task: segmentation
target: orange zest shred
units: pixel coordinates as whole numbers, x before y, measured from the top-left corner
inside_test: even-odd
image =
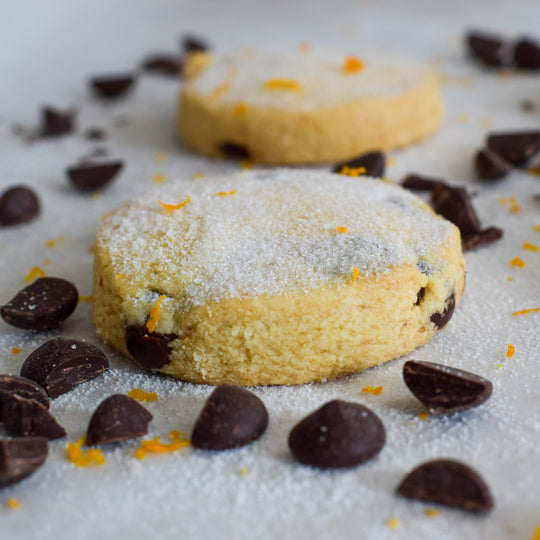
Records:
[[[424,420],[424,421],[428,419],[428,414],[429,413],[425,412],[418,415],[418,417],[419,419]]]
[[[56,245],[65,241],[65,237],[63,236],[59,236],[59,237],[55,239],[51,239],[47,240],[45,244],[47,248],[52,248],[56,246]]]
[[[540,234],[540,225],[535,225],[534,227],[533,225],[533,229],[535,232],[539,232]]]
[[[336,228],[338,232],[342,233],[346,233],[348,230],[348,228],[347,227],[337,226]]]
[[[381,386],[373,387],[375,386],[369,386],[369,385],[363,388],[362,387],[362,392],[377,395],[381,394],[383,390],[383,387]]]
[[[310,43],[306,42],[301,42],[298,47],[300,52],[303,54],[306,54],[310,52],[312,47]]]
[[[529,308],[531,309],[527,309],[519,311],[513,312],[512,314],[513,318],[514,316],[527,315],[525,314],[540,312],[540,308]]]
[[[159,315],[160,305],[162,301],[165,297],[165,295],[160,295],[158,299],[155,307],[150,310],[150,316],[147,322],[147,328],[150,333],[153,333],[157,324],[159,319]]]
[[[189,195],[186,195],[186,200],[175,205],[176,204],[171,204],[163,203],[162,201],[158,201],[159,204],[166,210],[166,214],[174,210],[176,210],[180,209],[189,203],[191,199]]]
[[[91,295],[83,296],[84,295],[79,295],[79,302],[91,302],[93,298],[92,297]]]
[[[508,277],[507,280],[509,282],[513,282],[513,278],[512,277]]]
[[[520,257],[516,257],[510,261],[510,265],[514,266],[518,268],[523,268],[527,265],[526,264]]]
[[[501,197],[498,202],[503,205],[508,204],[509,204],[510,208],[511,213],[519,213],[521,210],[521,208],[517,201],[516,197],[512,196],[508,197]]]
[[[241,468],[239,471],[239,472],[241,475],[245,475],[249,472],[247,468]]]
[[[45,273],[43,269],[35,265],[25,277],[23,281],[27,283],[33,281],[37,278],[45,277]]]
[[[22,350],[21,348],[15,347],[14,348],[13,347],[11,351],[12,353],[13,354],[19,354]]]
[[[514,354],[515,350],[515,348],[510,342],[507,349],[506,356],[507,358],[511,358]]]
[[[443,512],[439,509],[432,508],[428,508],[424,510],[424,514],[428,517],[434,517],[439,515]]]
[[[533,535],[530,540],[540,540],[540,525],[536,525],[534,530],[533,533]]]
[[[246,170],[250,170],[253,169],[253,161],[249,159],[244,159],[241,161],[241,165],[242,169]]]
[[[240,101],[242,102],[237,103],[234,109],[235,114],[240,115],[240,116],[246,114],[249,108],[249,105],[244,101]]]
[[[352,277],[352,281],[353,283],[357,280],[359,276],[359,272],[356,266],[353,267]]]
[[[12,498],[8,498],[7,500],[6,498],[5,505],[6,507],[11,510],[16,510],[20,508],[21,507],[21,503],[16,499]]]
[[[120,273],[116,275],[116,279],[120,279],[124,276]]]
[[[76,443],[68,443],[67,450],[68,460],[78,467],[94,466],[106,464],[106,461],[100,449],[96,448],[91,448],[87,450],[82,450],[81,447],[85,441],[85,437],[81,437]]]
[[[146,402],[156,402],[158,395],[154,392],[146,392],[138,388],[136,388],[128,392],[128,396],[139,401]]]
[[[536,165],[536,166],[528,168],[527,171],[530,174],[534,176],[540,177],[540,165]]]
[[[346,165],[345,165],[340,169],[339,174],[346,175],[352,177],[358,177],[366,173],[366,168],[364,167],[350,167]]]
[[[263,84],[263,88],[269,90],[299,91],[301,88],[301,84],[294,79],[282,78],[273,78],[268,80]]]
[[[87,251],[92,254],[96,252],[97,246],[95,245],[90,245],[89,247],[88,245]]]
[[[499,363],[497,365],[496,363],[495,369],[502,369],[503,365]]]
[[[364,62],[354,55],[348,55],[346,58],[342,67],[343,72],[348,73],[357,73],[363,70],[365,66]]]
[[[170,432],[169,436],[172,441],[170,444],[162,444],[159,437],[154,439],[141,441],[141,446],[136,450],[135,455],[136,458],[141,460],[145,458],[148,453],[169,453],[186,447],[190,445],[191,441],[181,433],[175,430]]]
[[[393,530],[397,529],[400,525],[401,522],[399,518],[397,517],[392,517],[394,518],[389,519],[387,523],[388,527],[389,527]]]
[[[155,173],[152,178],[153,182],[154,182],[158,184],[162,184],[166,182],[167,181],[167,177],[164,174],[160,173]]]
[[[204,177],[204,174],[200,172],[195,172],[191,177],[192,181],[193,180],[199,179]]]
[[[227,82],[224,82],[219,85],[211,91],[208,95],[208,96],[211,100],[215,100],[217,99],[231,90],[231,84]]]
[[[535,252],[539,251],[539,247],[534,244],[528,242],[524,242],[522,247],[527,250]]]
[[[50,258],[48,258],[44,260],[43,265],[50,265],[52,261]]]
[[[228,192],[220,191],[215,193],[215,196],[225,197],[234,195],[236,192],[236,188],[235,190],[229,191]]]
[[[168,156],[167,155],[165,152],[160,151],[156,151],[154,155],[156,163],[162,163],[166,161]]]

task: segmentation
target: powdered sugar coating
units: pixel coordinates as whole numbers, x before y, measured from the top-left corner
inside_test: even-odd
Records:
[[[395,96],[416,86],[430,73],[426,68],[412,61],[385,53],[372,51],[359,51],[354,54],[363,64],[363,68],[355,72],[347,72],[343,67],[348,56],[347,52],[339,52],[320,50],[311,50],[305,53],[295,52],[284,55],[251,49],[233,54],[213,56],[211,64],[187,86],[200,94],[216,93],[216,99],[224,103],[244,102],[251,105],[265,107],[282,107],[303,110],[330,106],[368,96]],[[293,80],[301,86],[298,90],[267,89],[264,84],[271,79]]]
[[[196,181],[180,180],[152,191],[129,201],[105,219],[98,235],[98,248],[109,251],[114,272],[139,289],[155,291],[157,287],[142,270],[150,268],[158,269],[160,293],[181,298],[175,309],[180,310],[225,298],[287,293],[300,289],[307,290],[331,284],[343,285],[350,282],[355,266],[361,275],[376,275],[388,272],[392,267],[403,264],[420,265],[425,272],[435,272],[441,263],[437,249],[449,242],[454,226],[433,214],[426,204],[414,195],[392,184],[369,178],[354,178],[317,171],[294,169],[279,169],[274,171],[247,172],[227,177],[217,177]],[[167,212],[159,202],[176,205],[189,197],[189,202],[181,208]]]

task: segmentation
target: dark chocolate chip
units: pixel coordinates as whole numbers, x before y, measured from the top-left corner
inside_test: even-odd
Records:
[[[513,168],[513,165],[507,162],[497,154],[488,149],[482,149],[476,153],[474,162],[477,175],[477,178],[484,181],[490,181],[503,178],[509,174]]]
[[[0,226],[12,226],[31,221],[39,215],[40,211],[40,205],[39,200],[34,191],[27,187],[23,186],[14,186],[4,191],[0,197]]]
[[[126,347],[136,362],[144,368],[149,370],[162,368],[168,362],[169,348],[169,343],[177,337],[172,334],[149,333],[145,326],[131,326],[126,329]]]
[[[418,292],[416,302],[413,304],[417,306],[420,305],[420,304],[424,298],[425,297],[426,289],[425,287],[421,287]]]
[[[518,68],[528,70],[540,70],[540,44],[532,39],[527,38],[523,38],[518,40],[514,48],[514,62]]]
[[[37,401],[47,409],[49,408],[49,399],[47,394],[44,389],[33,381],[23,377],[2,374],[0,377],[0,415],[2,411],[4,401],[8,396],[15,395],[23,398]]]
[[[526,165],[530,158],[540,151],[540,131],[527,131],[523,132],[511,132],[495,133],[490,135],[487,140],[487,145],[489,149],[497,154],[506,161],[518,167]]]
[[[84,163],[67,169],[67,174],[71,182],[78,190],[85,191],[95,191],[103,188],[111,182],[114,178],[122,169],[125,164],[121,161],[111,161],[111,162],[95,164],[96,163]]]
[[[446,414],[464,410],[481,405],[492,395],[492,384],[487,380],[475,374],[463,370],[430,362],[420,361],[409,361],[404,364],[403,371],[404,381],[413,394],[427,407],[432,414]]]
[[[92,127],[87,129],[84,134],[85,138],[89,140],[102,140],[106,138],[106,134],[104,130],[101,128],[96,127]]]
[[[489,227],[489,228],[473,234],[462,237],[462,247],[464,251],[468,251],[476,249],[484,245],[489,244],[502,238],[503,234],[503,230],[497,227]]]
[[[199,37],[191,35],[187,35],[182,38],[181,45],[182,50],[186,53],[197,52],[201,52],[208,51],[210,48],[209,44],[203,39]]]
[[[468,466],[460,462],[449,459],[437,459],[422,464],[407,475],[397,488],[397,493],[405,497],[457,508],[473,512],[486,512],[493,508],[493,500],[489,488],[479,474]]]
[[[367,153],[352,159],[335,165],[331,172],[340,173],[344,167],[355,168],[363,167],[366,171],[362,175],[374,177],[382,177],[385,169],[385,154],[379,151]]]
[[[250,159],[251,155],[247,148],[241,145],[234,143],[228,142],[224,142],[219,146],[219,150],[226,156],[235,159]]]
[[[472,234],[480,232],[481,229],[479,221],[473,208],[470,202],[469,196],[464,188],[444,186],[437,186],[432,194],[432,206],[436,212],[455,224],[460,230],[462,237]]]
[[[114,443],[128,439],[139,437],[148,433],[148,425],[153,417],[143,406],[133,399],[125,395],[119,394],[115,394],[105,399],[96,409],[90,420],[86,440],[86,445],[91,446]]]
[[[15,395],[11,395],[5,400],[2,415],[2,421],[8,434],[12,436],[36,436],[43,437],[49,440],[61,438],[66,436],[65,430],[58,423],[49,411],[42,405],[36,401],[22,398]]]
[[[146,58],[143,62],[141,67],[145,72],[156,74],[173,77],[177,77],[181,73],[182,67],[182,63],[181,58],[175,55],[167,53],[157,53]]]
[[[507,64],[507,56],[508,45],[498,36],[488,34],[481,32],[474,31],[467,34],[466,38],[466,42],[469,51],[474,58],[485,66],[492,67],[501,67]]]
[[[192,445],[197,448],[207,450],[224,450],[244,446],[256,440],[264,433],[268,424],[268,413],[262,401],[248,390],[228,384],[224,384],[217,387],[209,397],[197,419],[192,432],[191,439]]]
[[[443,180],[439,179],[426,177],[416,174],[409,174],[403,179],[402,184],[403,187],[412,191],[433,191],[439,186],[445,187],[447,184]]]
[[[0,314],[7,323],[18,328],[40,331],[58,327],[75,309],[78,302],[78,291],[73,284],[61,278],[47,277],[39,278],[30,285],[18,292],[16,296],[5,305],[0,307]]]
[[[378,416],[369,409],[359,404],[337,400],[333,400],[324,405],[301,421],[294,427],[289,436],[289,446],[296,459],[304,464],[320,468],[340,468],[356,466],[365,462],[377,455],[384,446],[386,438],[384,426]]]
[[[430,320],[432,322],[436,325],[439,330],[443,328],[448,323],[452,316],[454,312],[455,308],[455,295],[453,292],[446,300],[445,306],[442,312],[438,312],[431,315]]]
[[[527,112],[534,112],[537,106],[535,102],[531,100],[527,99],[525,99],[521,101],[519,105],[522,111]]]
[[[100,97],[105,99],[118,98],[127,94],[131,89],[135,81],[135,77],[130,74],[123,74],[119,75],[105,76],[95,77],[90,80],[90,84],[95,94]]]
[[[71,132],[74,128],[74,113],[71,111],[63,112],[51,107],[44,107],[41,111],[41,126],[38,133],[38,136],[43,137],[54,137],[63,135]]]
[[[0,488],[2,488],[16,484],[34,473],[37,469],[43,465],[48,455],[48,447],[46,439],[39,437],[25,437],[6,440],[0,440]]]
[[[109,369],[109,364],[105,355],[96,347],[83,341],[57,337],[48,341],[29,355],[24,362],[21,368],[21,375],[34,381],[43,387],[51,398],[55,398],[69,391],[80,384],[93,379],[102,374]]]

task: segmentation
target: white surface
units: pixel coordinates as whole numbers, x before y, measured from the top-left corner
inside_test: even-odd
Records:
[[[511,33],[529,31],[540,17],[539,2],[368,2],[298,3],[144,1],[41,2],[37,0],[5,6],[0,22],[3,45],[0,49],[0,186],[24,183],[34,186],[43,201],[43,215],[33,224],[0,231],[0,295],[4,303],[20,288],[30,268],[51,259],[46,272],[75,281],[82,295],[90,295],[92,255],[88,252],[100,216],[127,198],[153,186],[152,175],[161,171],[170,178],[239,170],[237,164],[203,159],[178,148],[173,129],[177,84],[145,76],[129,99],[106,106],[87,96],[86,76],[129,68],[154,49],[175,49],[178,35],[188,30],[208,38],[217,49],[226,51],[249,45],[289,50],[302,41],[356,50],[362,44],[396,51],[421,61],[432,61],[453,79],[443,90],[447,105],[446,121],[437,135],[419,146],[392,154],[397,163],[387,171],[394,180],[411,171],[440,176],[478,191],[474,203],[484,225],[500,225],[505,231],[504,240],[467,255],[468,276],[466,293],[448,328],[409,358],[439,362],[474,371],[494,382],[494,396],[481,408],[445,418],[417,419],[423,409],[404,386],[400,373],[405,358],[332,383],[286,388],[274,387],[255,390],[270,410],[270,427],[261,440],[248,448],[216,455],[188,450],[138,461],[133,457],[136,441],[105,450],[107,464],[100,468],[77,469],[65,460],[66,441],[53,442],[48,463],[28,481],[0,493],[0,503],[12,496],[23,504],[17,512],[0,508],[1,539],[166,538],[314,538],[529,539],[540,520],[540,399],[538,370],[540,313],[511,318],[512,311],[540,306],[540,254],[522,250],[523,241],[539,244],[540,206],[531,196],[540,192],[540,179],[518,172],[492,187],[476,185],[471,168],[471,152],[482,143],[488,119],[494,129],[539,127],[540,112],[523,113],[517,105],[524,97],[540,105],[540,77],[531,74],[504,79],[484,72],[465,59],[458,42],[463,30],[475,24]],[[300,418],[331,398],[359,401],[377,412],[387,428],[388,442],[378,458],[350,471],[320,472],[295,464],[286,443],[289,430]],[[147,406],[154,415],[150,436],[165,435],[174,428],[188,433],[210,389],[138,372],[129,362],[108,351],[113,368],[107,375],[55,400],[51,408],[73,441],[84,434],[91,413],[105,396],[138,387],[159,393],[158,402]],[[392,493],[403,475],[423,460],[443,456],[461,459],[475,467],[491,486],[497,506],[489,516],[477,517],[450,510],[430,519],[423,514],[425,505],[398,498]],[[91,144],[79,135],[27,145],[10,133],[11,123],[36,124],[39,105],[80,106],[79,133],[88,126],[104,126],[111,136],[104,144]],[[62,171],[95,146],[106,146],[114,157],[124,158],[128,166],[101,199],[80,195],[69,188]],[[16,374],[24,358],[50,335],[31,335],[0,322],[0,371]],[[98,342],[91,326],[88,303],[82,303],[58,334]],[[497,199],[515,195],[523,210],[515,215]],[[132,120],[128,127],[113,127],[113,118],[124,113]],[[361,393],[366,384],[385,386],[380,396]],[[522,269],[512,268],[508,262],[518,254],[528,265]],[[65,242],[46,249],[45,241],[64,235]],[[159,165],[153,156],[156,150],[167,152],[168,159]],[[391,531],[386,522],[393,517],[401,518],[400,528]],[[516,346],[514,358],[504,359],[509,341]],[[21,355],[11,354],[12,347],[22,347]]]

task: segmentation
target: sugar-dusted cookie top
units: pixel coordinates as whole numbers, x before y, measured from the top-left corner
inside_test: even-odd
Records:
[[[435,215],[423,201],[400,187],[365,177],[360,179],[322,172],[297,169],[278,169],[273,171],[246,172],[231,176],[172,182],[131,200],[104,218],[98,234],[98,251],[106,254],[108,269],[133,296],[159,292],[182,299],[179,310],[225,298],[266,294],[276,295],[297,290],[307,290],[332,284],[340,286],[351,282],[355,275],[375,275],[388,272],[393,266],[407,264],[416,265],[425,273],[437,272],[444,265],[441,253],[456,233],[452,224]]]

